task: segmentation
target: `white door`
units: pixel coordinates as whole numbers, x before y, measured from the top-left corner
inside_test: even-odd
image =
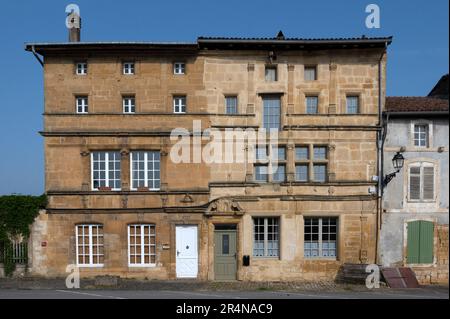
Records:
[[[198,270],[198,237],[197,226],[176,226],[176,270],[177,278],[197,278]]]

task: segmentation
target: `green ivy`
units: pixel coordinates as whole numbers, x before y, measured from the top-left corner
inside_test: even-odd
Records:
[[[30,234],[30,226],[38,215],[40,209],[44,209],[47,203],[47,199],[45,195],[39,196],[26,196],[12,195],[10,196],[0,196],[0,242],[4,242],[4,269],[6,275],[10,275],[15,271],[15,266],[12,262],[11,239],[16,236],[23,236],[24,238],[28,238]]]

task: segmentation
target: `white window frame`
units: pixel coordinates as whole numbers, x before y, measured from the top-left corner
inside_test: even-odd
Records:
[[[133,188],[134,183],[133,164],[136,152],[143,152],[144,154],[144,187],[148,188],[151,191],[159,191],[160,187],[159,188],[149,187],[149,182],[151,182],[154,180],[149,179],[148,158],[149,154],[152,153],[158,153],[158,151],[132,151],[130,155],[130,173],[131,185],[130,190],[135,191],[139,189],[134,187]],[[160,175],[159,182],[161,186],[161,154],[160,156],[159,165],[160,166],[159,173]]]
[[[418,120],[416,121],[412,121],[410,127],[410,144],[412,148],[419,150],[429,149],[432,148],[433,142],[433,122],[428,120]],[[419,125],[427,125],[428,127],[428,137],[427,146],[416,146],[415,143],[415,127]]]
[[[128,267],[137,267],[141,268],[146,267],[156,267],[156,228],[155,224],[131,224],[127,226],[128,240]],[[131,263],[131,229],[136,227],[140,227],[141,233],[140,235],[135,233],[135,234],[140,236],[140,244],[135,244],[134,246],[136,250],[136,248],[140,246],[141,254],[141,263]],[[145,252],[145,248],[147,245],[145,242],[145,231],[146,227],[149,231],[149,244],[148,242],[149,251],[147,255]],[[145,256],[149,256],[149,263],[145,263]],[[151,253],[151,247],[154,247],[154,254]],[[151,262],[153,255],[154,257],[154,263]],[[152,244],[152,236],[154,239],[154,244]],[[153,236],[151,231],[153,227]],[[135,257],[137,255],[135,250]]]
[[[127,61],[128,62],[123,62],[123,75],[134,75],[135,73],[135,62]]]
[[[176,114],[186,114],[187,106],[187,97],[185,96],[181,96],[174,96],[173,99],[173,112]],[[184,100],[184,104],[180,103]],[[183,112],[183,108],[184,106],[184,110]]]
[[[303,231],[304,236],[306,234],[305,230],[306,226],[305,219],[318,219],[318,256],[305,256],[305,249],[303,246],[303,258],[306,260],[338,260],[339,252],[339,230],[340,232],[339,225],[339,217],[333,216],[325,216],[321,217],[315,216],[304,216]],[[323,233],[323,219],[329,219],[327,218],[336,219],[336,234],[335,247],[334,252],[335,250],[335,256],[323,256],[323,241],[322,237]],[[303,235],[303,245],[305,245],[305,239]],[[328,232],[329,235],[334,233]],[[327,241],[330,242],[330,240]]]
[[[76,96],[76,113],[79,114],[88,114],[89,112],[89,100],[88,96]],[[79,108],[80,106],[82,109],[82,111],[80,113]],[[81,105],[79,104],[80,100],[82,102]]]
[[[88,74],[88,63],[86,62],[76,62],[76,69],[75,71],[76,75],[84,76]]]
[[[252,254],[253,258],[264,259],[281,259],[281,216],[266,216],[268,217],[253,216],[252,219],[253,232],[252,233],[253,238],[252,239],[252,245],[255,246],[255,219],[262,219],[264,222],[264,256],[255,256],[255,250],[252,246]],[[268,247],[269,240],[268,239],[268,223],[269,219],[273,219],[278,221],[277,225],[278,249],[277,248],[278,256],[269,256],[268,253],[269,248]]]
[[[106,187],[111,187],[112,192],[113,191],[121,191],[121,188],[116,188],[109,186],[109,185],[111,181],[109,177],[109,153],[113,152],[115,153],[118,151],[93,151],[95,152],[91,152],[91,187],[92,191],[99,191],[99,189],[98,188],[94,188],[94,153],[105,153],[105,177]],[[122,165],[120,165],[120,170],[122,170]],[[120,156],[120,152],[119,155],[120,160],[121,160]],[[122,182],[120,178],[121,183],[122,185]]]
[[[186,63],[184,62],[174,62],[173,67],[173,71],[174,75],[182,75],[186,74]]]
[[[104,263],[100,263],[94,264],[93,261],[94,256],[93,251],[93,231],[92,231],[94,227],[102,229],[102,234],[98,236],[98,229],[97,232],[97,248],[102,247],[102,254],[97,254],[98,257],[103,256],[103,261],[105,257],[104,252],[104,229],[103,225],[99,224],[81,224],[79,225],[75,225],[76,249],[76,265],[81,268],[99,268],[104,267]],[[84,235],[83,238],[83,244],[80,246],[88,247],[89,251],[89,255],[83,254],[89,257],[89,263],[85,264],[80,264],[79,261],[79,235],[78,228],[82,226],[83,230],[87,227],[89,241],[87,245],[84,242]],[[99,242],[98,240],[101,236],[103,240],[102,244],[98,244]]]
[[[414,162],[410,163],[407,167],[407,196],[408,202],[413,203],[433,203],[437,201],[437,168],[434,163],[423,161],[418,162]],[[416,167],[420,167],[420,199],[411,199],[410,177],[410,173],[411,175],[410,169]],[[434,176],[433,181],[434,182],[433,189],[433,199],[424,199],[424,167],[432,167],[434,172]]]
[[[136,112],[136,98],[133,96],[123,96],[122,101],[123,99],[123,114],[135,114]],[[128,108],[128,112],[127,110]],[[134,103],[131,103],[132,102]]]

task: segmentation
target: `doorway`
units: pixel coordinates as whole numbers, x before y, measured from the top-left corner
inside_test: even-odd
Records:
[[[236,225],[215,225],[214,242],[215,243],[214,250],[214,266],[215,280],[236,280],[237,270],[237,229]]]

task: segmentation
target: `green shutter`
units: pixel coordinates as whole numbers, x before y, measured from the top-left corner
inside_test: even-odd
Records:
[[[407,263],[410,264],[415,264],[419,263],[419,254],[420,232],[420,221],[416,221],[408,223],[407,236]]]
[[[416,221],[408,223],[407,244],[407,264],[429,264],[433,263],[434,232],[434,226],[432,222],[426,221]]]
[[[434,227],[433,223],[428,221],[420,221],[420,233],[419,256],[419,263],[425,264],[429,264],[433,263],[433,257]]]

